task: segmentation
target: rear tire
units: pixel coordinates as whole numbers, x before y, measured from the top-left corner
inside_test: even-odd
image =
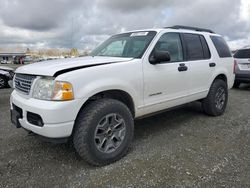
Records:
[[[134,127],[134,123],[132,115],[130,111],[127,106],[119,101],[111,99],[99,99],[88,104],[85,108],[80,111],[75,123],[75,128],[73,136],[73,140],[74,146],[78,154],[87,162],[92,165],[96,166],[100,166],[107,165],[118,160],[128,153],[128,151],[133,138]]]
[[[228,88],[226,82],[220,79],[216,79],[212,84],[209,91],[208,95],[202,102],[202,106],[205,113],[212,116],[218,116],[223,114],[226,108],[228,99]]]
[[[0,75],[0,89],[5,88],[7,85],[7,79],[2,75]]]

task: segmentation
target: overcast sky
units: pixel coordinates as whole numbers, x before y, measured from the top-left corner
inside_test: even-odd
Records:
[[[33,48],[70,48],[75,47],[81,49],[91,48],[107,38],[111,35],[124,31],[138,29],[176,25],[183,25],[203,27],[211,29],[225,37],[232,49],[235,49],[243,46],[250,45],[250,0],[194,0],[190,1],[184,0],[91,0],[0,0],[0,47],[17,47],[17,46]]]

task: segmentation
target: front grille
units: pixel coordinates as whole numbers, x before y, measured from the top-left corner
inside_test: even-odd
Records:
[[[37,77],[33,75],[20,74],[16,74],[15,77],[14,81],[15,85],[15,88],[16,90],[28,95],[30,91],[32,84],[33,80]]]

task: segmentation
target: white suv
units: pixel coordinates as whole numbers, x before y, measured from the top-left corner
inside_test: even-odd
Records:
[[[21,127],[43,137],[57,139],[72,138],[74,146],[79,155],[89,163],[93,165],[106,165],[119,159],[127,153],[133,137],[134,125],[134,120],[172,107],[198,100],[202,102],[202,106],[206,114],[216,116],[223,114],[227,105],[228,93],[234,82],[234,61],[227,45],[222,37],[209,30],[198,28],[179,26],[167,28],[135,31],[114,35],[98,47],[87,57],[58,60],[36,63],[18,68],[14,80],[14,90],[11,96],[11,120],[17,127]]]

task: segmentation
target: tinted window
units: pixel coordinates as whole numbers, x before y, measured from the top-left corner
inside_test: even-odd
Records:
[[[238,50],[234,55],[235,58],[250,58],[250,49],[241,49],[243,50]]]
[[[202,36],[200,36],[201,44],[202,42],[203,51],[204,59],[210,59],[211,55],[211,54],[206,41],[204,37]]]
[[[148,42],[144,40],[133,40],[135,41],[131,41],[130,46],[128,46],[127,50],[127,54],[130,54],[130,56],[135,57],[141,56],[139,55],[142,54],[143,50],[147,47],[147,44]]]
[[[227,44],[223,38],[218,36],[210,36],[210,37],[212,40],[218,53],[221,58],[228,57],[232,57],[231,53]]]
[[[191,34],[184,34],[184,37],[186,45],[187,56],[187,60],[197,60],[204,59],[203,49],[202,44],[200,38],[200,36],[199,35]]]
[[[172,62],[183,61],[183,53],[182,46],[181,42],[180,35],[176,33],[166,33],[165,35],[164,33],[156,44],[155,46],[155,50],[166,51],[168,51],[170,55],[171,61]]]

